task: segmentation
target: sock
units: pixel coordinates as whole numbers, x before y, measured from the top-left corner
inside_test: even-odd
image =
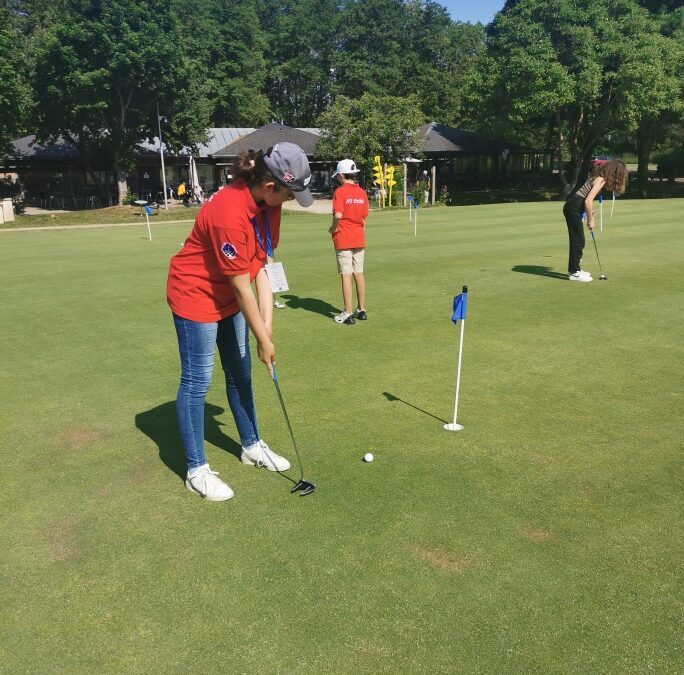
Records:
[[[188,474],[187,475],[188,479],[192,479],[193,478],[206,468],[207,468],[208,470],[209,466],[206,462],[202,465],[188,470]]]
[[[261,441],[262,440],[260,440],[255,443],[254,444],[247,447],[242,446],[245,451],[250,452],[254,450],[260,449]]]

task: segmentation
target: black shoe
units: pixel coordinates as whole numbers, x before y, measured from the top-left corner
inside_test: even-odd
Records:
[[[353,315],[356,319],[364,321],[367,320],[367,314],[365,310],[356,309]]]
[[[350,315],[341,323],[349,325],[355,324],[355,320],[353,315]]]

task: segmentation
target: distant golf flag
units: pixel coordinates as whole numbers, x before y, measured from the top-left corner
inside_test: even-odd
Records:
[[[452,431],[459,431],[463,429],[463,426],[457,423],[457,419],[459,395],[463,344],[467,304],[467,296],[468,290],[467,286],[463,286],[462,293],[454,297],[452,321],[457,324],[460,319],[461,324],[458,359],[455,400],[453,423],[444,424],[444,429]]]
[[[152,241],[151,229],[150,224],[149,217],[152,213],[152,208],[149,206],[145,206],[144,209],[147,224],[148,234],[149,240]]]
[[[615,192],[613,190],[612,197],[612,203],[610,217],[612,218],[615,204],[616,196]]]
[[[600,232],[602,232],[603,228],[603,195],[599,193],[598,201],[599,199],[600,211]]]

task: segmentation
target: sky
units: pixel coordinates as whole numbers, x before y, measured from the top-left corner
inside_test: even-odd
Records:
[[[479,21],[485,24],[491,22],[497,12],[503,8],[506,0],[436,0],[448,10],[453,20],[457,21],[475,23]]]

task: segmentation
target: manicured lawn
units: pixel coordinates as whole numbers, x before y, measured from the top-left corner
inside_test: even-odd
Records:
[[[420,210],[416,239],[405,212],[373,214],[368,223],[368,322],[340,327],[329,318],[341,305],[326,216],[286,215],[280,251],[292,289],[275,319],[278,374],[309,478],[320,486],[312,497],[291,496],[288,479],[239,464],[236,434],[218,370],[208,397],[206,437],[209,462],[237,493],[227,504],[206,503],[186,491],[174,409],[179,367],[174,332],[164,297],[168,261],[186,235],[189,224],[158,226],[150,243],[143,225],[122,228],[8,233],[0,235],[0,275],[4,309],[0,332],[1,519],[0,656],[3,672],[429,673],[442,672],[676,672],[681,670],[682,600],[682,269],[681,200],[619,202],[597,243],[608,281],[576,285],[565,280],[567,235],[558,202]],[[256,361],[254,383],[262,435],[273,448],[294,459],[272,382]],[[441,427],[452,416],[458,330],[450,321],[451,300],[464,283],[470,287],[459,415],[465,431],[450,434]],[[590,238],[583,266],[599,276]],[[360,461],[367,450],[377,457],[371,465]]]

